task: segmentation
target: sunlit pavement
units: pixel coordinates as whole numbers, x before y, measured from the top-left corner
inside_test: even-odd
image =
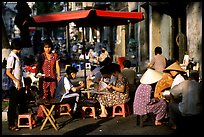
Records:
[[[150,122],[144,123],[144,127],[140,127],[136,125],[136,119],[134,115],[131,115],[124,118],[120,116],[117,116],[113,118],[111,116],[107,118],[100,119],[96,119],[89,117],[85,119],[80,118],[74,119],[71,118],[71,116],[63,116],[59,118],[57,118],[57,120],[59,124],[59,130],[57,131],[53,128],[49,122],[48,122],[45,127],[41,132],[40,129],[41,125],[38,126],[32,129],[27,128],[23,128],[22,127],[20,131],[12,131],[8,130],[7,125],[7,121],[2,122],[2,135],[174,135],[177,133],[173,130],[169,129],[169,127],[165,125],[160,126],[156,126]]]

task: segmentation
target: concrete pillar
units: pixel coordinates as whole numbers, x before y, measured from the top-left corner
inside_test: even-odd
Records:
[[[122,26],[122,30],[120,31],[122,31],[121,44],[121,56],[124,57],[125,57],[125,53],[127,52],[125,52],[126,48],[125,50],[126,44],[125,31],[125,26]]]

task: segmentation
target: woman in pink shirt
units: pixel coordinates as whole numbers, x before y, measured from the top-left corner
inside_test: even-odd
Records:
[[[165,70],[166,64],[166,59],[162,54],[162,48],[160,47],[156,47],[154,53],[155,51],[155,55],[150,62],[148,66],[148,67],[153,68],[158,71],[161,72],[163,72],[164,68]]]

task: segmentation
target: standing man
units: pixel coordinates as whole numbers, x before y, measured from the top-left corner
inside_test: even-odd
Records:
[[[22,43],[20,38],[14,38],[11,43],[11,47],[12,51],[11,51],[7,60],[6,73],[10,79],[11,78],[13,81],[13,86],[9,91],[9,100],[8,117],[8,126],[9,130],[16,131],[18,131],[19,130],[16,125],[17,112],[18,102],[18,98],[17,98],[19,93],[22,89],[24,87],[24,83],[23,79],[21,61],[19,57],[21,50]]]

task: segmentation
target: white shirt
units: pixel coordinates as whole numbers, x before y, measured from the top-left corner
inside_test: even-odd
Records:
[[[66,93],[70,93],[69,92],[73,86],[73,84],[69,81],[67,77],[64,77],[64,85],[66,92]]]
[[[61,97],[61,99],[60,103],[64,98],[77,97],[76,100],[77,98],[77,102],[79,98],[79,94],[77,93],[73,93],[69,94],[70,91],[73,86],[73,84],[69,81],[67,77],[64,77],[64,86],[66,93],[62,95],[64,96]]]
[[[79,56],[79,60],[83,60],[84,58],[84,54],[82,54]],[[89,60],[89,55],[85,55],[86,60]]]
[[[14,64],[14,58],[16,58],[15,62],[15,66],[12,72],[12,73],[16,79],[20,80],[22,83],[21,83],[23,88],[24,86],[25,88],[23,77],[23,72],[21,62],[18,56],[12,51],[11,51],[7,60],[7,64],[6,68],[8,68],[12,69]],[[13,81],[15,85],[16,88],[18,86],[15,84],[18,84],[14,81]]]
[[[171,89],[175,86],[184,81],[185,80],[184,77],[180,74],[178,74],[174,79],[172,85],[171,84]]]

